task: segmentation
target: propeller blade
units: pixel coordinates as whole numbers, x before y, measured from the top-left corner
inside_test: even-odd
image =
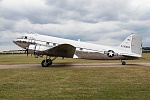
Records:
[[[29,53],[28,48],[26,48],[25,47],[25,53],[27,54],[27,58]]]
[[[27,53],[27,58],[29,53],[28,50],[28,49],[26,49]]]

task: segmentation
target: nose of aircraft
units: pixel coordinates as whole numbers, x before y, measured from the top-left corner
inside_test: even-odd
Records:
[[[13,40],[13,43],[17,44],[17,40]]]
[[[22,48],[25,48],[29,46],[29,43],[25,41],[17,40],[18,39],[14,40],[13,39],[13,43],[14,43]]]

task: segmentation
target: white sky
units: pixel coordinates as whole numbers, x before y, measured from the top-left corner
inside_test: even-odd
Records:
[[[26,33],[30,33],[30,32],[48,35],[76,40],[81,39],[81,41],[84,41],[98,44],[113,45],[119,45],[130,33],[135,33],[143,37],[143,46],[150,46],[150,8],[149,3],[150,5],[150,0],[0,0],[0,51],[15,49],[19,49],[12,42],[12,40]]]

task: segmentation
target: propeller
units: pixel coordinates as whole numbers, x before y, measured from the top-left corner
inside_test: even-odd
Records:
[[[26,47],[25,51],[27,55],[28,58],[29,51],[28,47],[27,49]]]

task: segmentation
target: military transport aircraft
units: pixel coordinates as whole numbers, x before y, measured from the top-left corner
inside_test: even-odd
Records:
[[[30,53],[30,54],[34,54],[35,57],[46,55],[45,61],[44,59],[41,63],[41,64],[43,67],[47,67],[53,64],[51,63],[58,57],[77,58],[103,60],[108,60],[106,59],[113,60],[119,60],[123,63],[121,64],[125,66],[126,62],[122,60],[127,60],[138,59],[142,57],[142,38],[139,36],[132,33],[132,34],[127,37],[120,45],[115,47],[111,46],[100,45],[96,44],[89,43],[78,41],[73,40],[65,39],[49,36],[42,35],[38,34],[27,34],[13,41],[15,44],[25,49],[26,49],[27,55]],[[53,57],[53,59],[50,58]]]

